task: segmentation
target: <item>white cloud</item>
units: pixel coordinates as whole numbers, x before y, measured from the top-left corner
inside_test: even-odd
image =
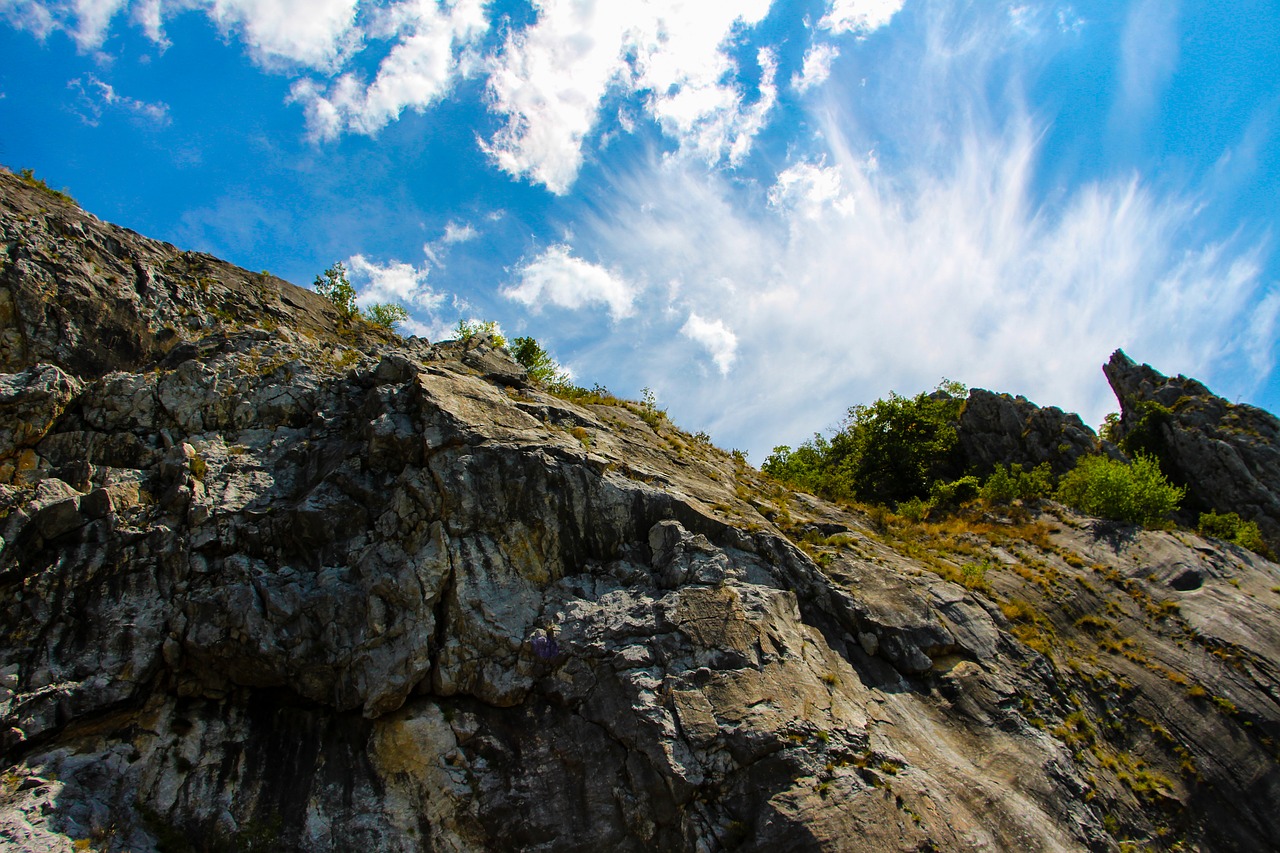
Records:
[[[712,357],[722,375],[728,374],[735,360],[738,341],[736,335],[720,320],[707,320],[692,311],[680,332],[685,336],[704,347]]]
[[[270,66],[283,62],[309,68],[330,69],[337,67],[358,36],[354,29],[358,0],[187,0],[207,14],[224,32],[235,32],[247,45],[260,63]],[[170,8],[180,9],[182,5],[165,3],[166,11]]]
[[[384,265],[370,261],[358,253],[346,261],[352,283],[357,289],[357,303],[363,306],[375,303],[390,302],[402,304],[408,308],[434,311],[439,308],[445,297],[431,289],[427,283],[429,268],[418,268],[406,263],[392,261]]]
[[[37,38],[42,40],[59,27],[50,10],[42,3],[31,0],[0,0],[0,15],[17,29],[29,31]]]
[[[446,225],[445,231],[441,238],[441,242],[445,244],[454,244],[468,242],[478,237],[478,232],[474,227],[469,224],[460,224],[451,220]]]
[[[1130,8],[1121,41],[1120,96],[1114,108],[1113,121],[1124,127],[1132,127],[1149,117],[1158,104],[1178,65],[1180,48],[1178,27],[1179,3],[1174,0],[1141,0]]]
[[[801,71],[793,77],[791,86],[798,92],[804,93],[826,81],[829,77],[832,63],[839,55],[838,49],[832,45],[824,43],[819,43],[812,46],[805,54]]]
[[[481,36],[487,28],[482,0],[460,0],[446,7],[430,0],[393,6],[377,22],[381,36],[398,39],[381,63],[373,83],[366,85],[353,74],[344,74],[328,87],[310,78],[297,81],[291,89],[291,100],[303,104],[310,133],[317,139],[333,139],[345,130],[373,136],[408,108],[421,112],[448,93],[459,73],[459,50]]]
[[[224,33],[234,33],[242,40],[259,63],[269,67],[290,66],[333,70],[359,41],[355,23],[358,0],[136,0],[133,18],[151,39],[162,46],[168,46],[163,30],[163,20],[193,9],[204,12]],[[130,5],[130,0],[73,0],[56,4],[34,0],[6,0],[0,9],[12,22],[42,38],[57,29],[68,31],[82,51],[100,49],[117,15]]]
[[[636,289],[626,281],[605,268],[572,256],[567,246],[557,245],[549,248],[537,258],[519,269],[520,282],[503,290],[503,295],[536,310],[547,304],[574,310],[598,304],[607,306],[612,318],[616,320],[632,314]]]
[[[102,44],[112,20],[127,4],[128,0],[76,0],[71,4],[77,23],[72,34],[81,50],[97,48]]]
[[[167,125],[170,121],[168,105],[162,102],[147,102],[119,94],[111,85],[102,81],[93,74],[71,80],[67,87],[79,94],[77,99],[78,113],[85,123],[97,127],[104,113],[107,109],[118,109],[149,123],[160,126]]]
[[[460,224],[450,220],[446,225],[443,233],[437,240],[426,243],[423,247],[424,254],[430,263],[437,267],[443,267],[445,257],[452,246],[472,241],[479,236],[479,232],[471,225],[466,223]]]
[[[844,216],[854,215],[855,207],[853,199],[844,192],[840,170],[833,167],[829,168],[801,161],[778,174],[775,184],[767,194],[770,205],[797,214],[803,219],[814,221],[821,219],[829,210]]]
[[[624,366],[637,345],[652,355],[622,382],[659,387],[678,416],[733,443],[750,442],[757,454],[836,423],[846,407],[896,391],[912,393],[933,387],[943,376],[1075,410],[1093,424],[1116,405],[1098,369],[1117,346],[1165,371],[1211,378],[1228,361],[1249,362],[1258,376],[1271,369],[1280,293],[1261,282],[1261,248],[1243,241],[1196,241],[1198,206],[1189,199],[1160,193],[1136,178],[1103,181],[1039,202],[1035,189],[1040,133],[1034,122],[1014,118],[1001,130],[971,126],[962,131],[949,157],[887,174],[846,142],[846,130],[835,118],[822,129],[829,148],[824,163],[802,162],[783,170],[771,193],[771,213],[762,214],[742,205],[739,185],[725,177],[665,163],[610,182],[611,196],[594,217],[578,224],[576,240],[597,249],[627,274],[658,282],[679,278],[678,304],[696,306],[697,318],[716,317],[736,343],[733,388],[690,383],[678,349],[663,344],[679,333],[727,357],[726,336],[716,343],[709,323],[685,318],[636,326],[597,359]],[[648,292],[635,308],[644,318],[664,317],[666,294]]]
[[[831,0],[828,10],[819,23],[819,28],[836,33],[852,33],[864,35],[889,24],[892,18],[903,6],[904,0]]]
[[[624,92],[647,92],[646,107],[665,133],[712,162],[742,157],[773,104],[773,55],[761,54],[763,75],[757,100],[748,105],[736,87],[723,82],[734,67],[721,47],[737,28],[757,24],[769,10],[769,0],[748,0],[734,4],[658,0],[624,5],[608,0],[544,0],[536,24],[510,37],[500,57],[493,62],[488,84],[495,112],[507,117],[507,125],[489,141],[488,150],[500,167],[517,177],[528,177],[558,194],[566,192],[582,166],[584,141],[596,126],[602,101],[613,86]]]

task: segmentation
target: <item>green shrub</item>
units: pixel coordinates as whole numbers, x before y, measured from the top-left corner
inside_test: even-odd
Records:
[[[408,312],[403,306],[391,303],[377,303],[369,306],[362,311],[364,318],[374,325],[390,330],[394,330],[398,324],[408,319]]]
[[[77,203],[67,192],[56,190],[48,186],[44,180],[36,177],[32,169],[27,168],[20,170],[18,177],[24,183],[44,193],[52,198],[74,205]]]
[[[1151,526],[1156,526],[1178,508],[1186,489],[1170,484],[1153,458],[1139,454],[1128,464],[1102,456],[1084,456],[1074,469],[1062,477],[1055,498],[1087,514],[1102,518]]]
[[[1220,514],[1213,511],[1200,514],[1197,531],[1202,535],[1229,541],[1265,556],[1269,552],[1256,521],[1245,521],[1235,512]]]
[[[980,495],[981,483],[977,477],[970,475],[951,481],[936,480],[930,490],[930,502],[933,506],[942,507],[955,507],[974,499]]]
[[[501,347],[507,347],[507,341],[501,333],[498,324],[494,321],[465,320],[459,320],[455,332],[458,340],[465,344],[469,345],[475,337],[482,335],[487,335],[494,346]]]
[[[373,304],[362,310],[357,307],[355,287],[348,281],[344,264],[337,262],[315,278],[314,285],[316,292],[330,301],[337,310],[341,323],[350,323],[355,317],[359,316],[371,324],[389,330],[394,330],[397,325],[408,318],[408,312],[403,306],[392,303],[379,303]]]
[[[1020,463],[1014,463],[1007,467],[998,463],[983,485],[979,494],[981,498],[989,503],[1010,503],[1015,500],[1035,500],[1049,496],[1053,488],[1053,477],[1049,463],[1045,462],[1028,471],[1024,471]]]
[[[917,497],[906,500],[898,503],[895,509],[896,514],[910,521],[918,523],[924,520],[932,507],[932,502],[925,501]]]

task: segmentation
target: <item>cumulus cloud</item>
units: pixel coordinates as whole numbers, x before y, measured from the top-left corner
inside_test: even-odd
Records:
[[[749,101],[737,87],[725,82],[734,66],[722,47],[737,28],[756,25],[768,11],[770,0],[753,0],[732,4],[656,0],[625,5],[607,0],[549,0],[539,5],[540,15],[534,26],[510,36],[500,56],[492,63],[488,85],[495,112],[507,117],[507,124],[488,143],[488,150],[500,167],[517,177],[527,177],[556,193],[565,193],[582,167],[584,142],[597,125],[602,101],[611,89],[646,94],[646,108],[666,134],[710,161],[739,159],[748,149],[775,99],[773,54],[764,52],[758,58],[763,73],[756,100]]]
[[[170,121],[168,105],[162,102],[148,102],[122,95],[111,85],[101,80],[93,73],[71,80],[67,88],[77,93],[77,112],[85,123],[96,127],[107,110],[119,110],[148,123],[159,126],[167,125]]]
[[[253,59],[266,69],[299,76],[290,87],[289,101],[302,106],[309,135],[319,142],[347,133],[374,135],[408,110],[422,112],[448,95],[461,75],[486,73],[489,107],[505,124],[482,144],[500,168],[561,194],[568,191],[582,166],[585,146],[600,122],[601,105],[612,91],[632,99],[682,151],[712,163],[740,164],[767,123],[777,103],[777,57],[771,47],[757,49],[752,67],[740,68],[730,55],[744,33],[765,19],[772,0],[740,0],[734,4],[655,0],[625,4],[604,0],[542,0],[532,25],[512,31],[492,55],[479,57],[480,41],[490,26],[486,0],[404,0],[386,5],[347,0],[78,0],[71,3],[7,0],[0,7],[8,20],[42,37],[57,28],[69,32],[83,50],[100,49],[114,21],[131,8],[130,18],[157,46],[168,47],[164,22],[180,13],[196,9],[244,44]],[[353,60],[386,48],[373,79],[353,68]],[[855,13],[839,5],[827,15],[832,32],[848,31]],[[805,80],[818,81],[832,53],[814,51]],[[879,20],[865,15],[864,29]],[[628,133],[630,117],[618,123]]]
[[[904,0],[831,0],[827,13],[819,22],[819,28],[836,33],[852,33],[864,35],[889,24],[892,18],[903,6]]]
[[[435,311],[443,303],[445,296],[432,290],[427,283],[429,269],[395,261],[382,264],[368,260],[365,256],[358,254],[347,260],[346,265],[350,273],[350,278],[357,291],[357,303],[362,306],[378,303],[391,302],[402,304],[408,308]]]
[[[519,283],[504,289],[503,295],[536,310],[547,304],[576,311],[591,305],[606,305],[614,321],[632,314],[636,290],[632,285],[606,268],[574,257],[567,246],[557,245],[549,248],[537,258],[519,269]]]
[[[804,162],[793,164],[779,174],[768,194],[768,202],[776,208],[781,208],[806,220],[817,221],[830,211],[845,216],[854,215],[854,200],[844,191],[840,169]]]
[[[310,77],[297,81],[291,89],[291,99],[303,105],[310,134],[316,139],[331,139],[346,131],[373,135],[398,118],[406,108],[421,112],[447,94],[458,76],[460,50],[480,37],[488,29],[483,0],[461,0],[445,7],[431,0],[394,6],[379,19],[379,35],[397,41],[380,65],[373,83],[365,84],[353,73],[344,74],[328,86]]]
[[[442,242],[447,245],[468,242],[477,238],[479,233],[473,226],[469,224],[451,221],[446,224],[444,233],[441,238]]]
[[[695,312],[691,312],[686,322],[680,331],[682,335],[703,346],[711,356],[723,376],[728,374],[735,360],[738,341],[736,335],[720,320],[706,320]]]

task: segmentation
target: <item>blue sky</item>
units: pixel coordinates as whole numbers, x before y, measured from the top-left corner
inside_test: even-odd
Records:
[[[1099,368],[1116,346],[1166,372],[1192,374],[1226,397],[1280,411],[1276,342],[1280,304],[1280,10],[1274,1],[1218,4],[1155,0],[1058,3],[945,2],[941,0],[539,0],[74,0],[0,0],[0,163],[34,170],[103,219],[305,285],[335,260],[345,261],[364,300],[400,300],[413,314],[406,330],[440,339],[462,318],[495,319],[507,333],[537,336],[580,381],[636,398],[647,385],[679,424],[753,457],[835,424],[850,405],[931,388],[945,377],[1077,411],[1093,425],[1116,406]]]

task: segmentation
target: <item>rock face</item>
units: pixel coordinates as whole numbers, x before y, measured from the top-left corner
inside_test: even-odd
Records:
[[[1239,513],[1244,519],[1256,521],[1273,550],[1280,548],[1280,418],[1250,405],[1234,404],[1211,393],[1202,383],[1184,376],[1166,377],[1147,365],[1139,365],[1117,350],[1103,369],[1122,407],[1117,439],[1127,438],[1158,457],[1162,468],[1173,481],[1188,487],[1186,506],[1193,514],[1203,510]]]
[[[1038,407],[1025,398],[996,393],[982,389],[971,389],[957,426],[958,440],[968,469],[985,476],[998,464],[1021,464],[1025,471],[1047,462],[1055,473],[1060,474],[1072,469],[1081,456],[1097,452],[1099,445],[1096,435],[1076,414],[1069,414],[1056,407]]]
[[[407,342],[362,326],[347,329],[315,294],[137,237],[0,175],[2,375],[0,379],[0,724],[5,772],[0,779],[0,848],[20,850],[1119,850],[1124,842],[1249,851],[1280,846],[1280,691],[1277,565],[1189,534],[1106,528],[1056,507],[1023,517],[970,519],[966,528],[901,527],[779,488],[731,456],[614,398],[559,399],[528,383],[521,367],[489,342]],[[1062,436],[1075,427],[1054,414],[1042,434]]]

